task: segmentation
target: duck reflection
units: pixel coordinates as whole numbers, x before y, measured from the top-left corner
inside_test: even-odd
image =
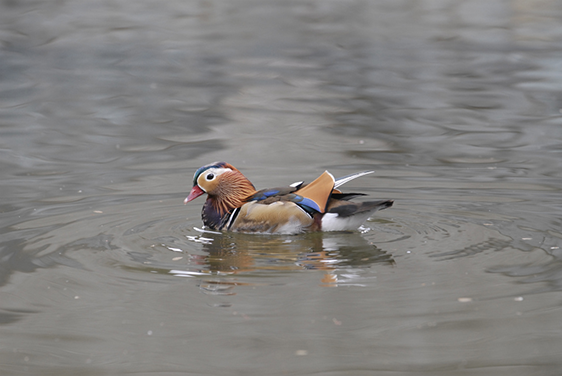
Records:
[[[263,236],[252,234],[224,233],[205,233],[200,237],[193,240],[203,242],[203,249],[208,255],[199,258],[197,262],[202,269],[207,271],[214,276],[222,274],[261,273],[272,271],[319,270],[326,272],[321,276],[321,283],[330,286],[338,285],[340,277],[338,271],[345,270],[346,278],[349,282],[350,270],[367,268],[375,263],[394,264],[392,256],[369,242],[358,233],[314,233],[286,236],[281,235],[273,236]],[[208,293],[224,295],[231,294],[233,287],[244,283],[215,278],[202,281],[200,287]]]

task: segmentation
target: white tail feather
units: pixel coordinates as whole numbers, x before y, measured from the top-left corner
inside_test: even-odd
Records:
[[[370,174],[375,172],[373,171],[365,171],[361,172],[355,173],[342,177],[341,177],[335,180],[335,184],[334,188],[337,188],[346,183],[350,181],[365,175]]]

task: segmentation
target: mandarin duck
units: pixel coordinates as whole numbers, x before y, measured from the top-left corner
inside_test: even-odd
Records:
[[[223,162],[216,162],[199,168],[195,173],[193,179],[193,187],[184,202],[185,204],[206,193],[208,195],[202,210],[202,219],[205,226],[212,230],[226,230],[238,232],[294,234],[303,232],[324,231],[339,231],[356,230],[372,214],[378,210],[385,209],[393,205],[393,200],[384,200],[364,202],[348,201],[354,197],[364,195],[360,193],[343,193],[337,189],[349,181],[373,172],[367,171],[352,174],[336,179],[327,171],[311,183],[297,182],[286,187],[256,190],[254,186],[240,171],[230,164]]]

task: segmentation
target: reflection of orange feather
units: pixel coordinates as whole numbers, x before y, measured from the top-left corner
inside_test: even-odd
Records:
[[[322,175],[312,182],[294,193],[309,199],[315,202],[319,206],[321,214],[325,212],[327,204],[335,184],[335,180],[333,176],[326,170]]]

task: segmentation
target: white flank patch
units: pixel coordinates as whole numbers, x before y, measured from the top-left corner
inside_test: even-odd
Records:
[[[275,231],[275,233],[282,234],[297,234],[302,232],[302,223],[295,217],[291,217],[288,222],[287,222],[281,226],[278,227]]]
[[[342,231],[357,230],[367,219],[372,212],[368,212],[366,213],[358,214],[347,217],[341,217],[335,213],[326,213],[322,218],[322,231]]]

